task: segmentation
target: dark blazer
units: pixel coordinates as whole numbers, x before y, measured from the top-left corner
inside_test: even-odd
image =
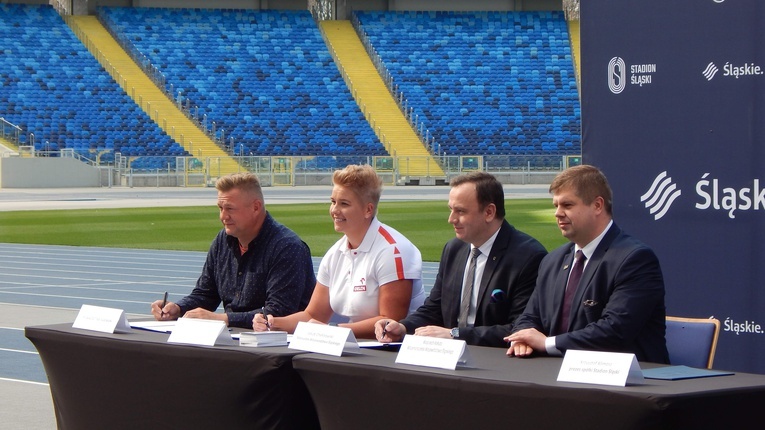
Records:
[[[475,326],[460,328],[459,338],[472,345],[495,346],[507,347],[503,337],[509,334],[513,321],[522,313],[534,287],[540,262],[547,253],[546,249],[534,238],[514,228],[507,221],[503,221],[487,260],[479,288]],[[425,303],[401,322],[406,326],[408,333],[413,333],[416,328],[429,325],[433,325],[450,328],[457,327],[464,271],[470,254],[470,244],[455,238],[448,242],[443,249],[436,280]],[[493,290],[502,290],[492,294]]]
[[[557,348],[563,351],[573,349],[634,353],[639,361],[669,363],[665,339],[665,291],[662,272],[657,257],[649,247],[626,234],[614,223],[605,235],[586,265],[572,305],[567,333],[555,333],[559,318],[570,266],[573,261],[574,244],[570,243],[560,247],[550,253],[541,263],[536,288],[524,312],[516,321],[514,332],[526,328],[535,328],[548,336],[555,335]]]

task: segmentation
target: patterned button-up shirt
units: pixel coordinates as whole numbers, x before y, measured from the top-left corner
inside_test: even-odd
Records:
[[[221,230],[211,245],[201,274],[191,294],[178,301],[182,314],[198,307],[214,312],[222,302],[231,327],[251,328],[254,315],[264,307],[268,313],[277,316],[286,316],[306,308],[316,283],[309,247],[292,231],[275,220],[268,214],[258,235],[248,246],[247,252],[240,256],[238,240]]]

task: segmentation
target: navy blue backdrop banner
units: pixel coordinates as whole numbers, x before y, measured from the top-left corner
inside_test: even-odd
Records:
[[[660,259],[665,278],[668,315],[691,317],[716,317],[723,323],[714,368],[765,374],[765,168],[765,4],[764,0],[583,0],[580,13],[581,39],[583,162],[600,167],[608,177],[614,191],[614,218],[621,227],[653,248]]]

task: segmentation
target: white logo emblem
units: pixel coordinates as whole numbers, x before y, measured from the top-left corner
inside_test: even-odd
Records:
[[[621,93],[625,89],[626,83],[626,68],[624,60],[619,57],[613,57],[608,64],[608,75],[609,73],[608,82],[609,88],[612,93],[617,94]]]
[[[702,73],[705,78],[709,81],[711,81],[715,75],[719,70],[713,62],[710,62]]]
[[[650,188],[645,194],[641,196],[640,200],[645,202],[645,207],[649,209],[650,214],[654,214],[654,219],[657,220],[663,217],[667,212],[676,198],[681,195],[681,190],[677,189],[676,184],[672,183],[672,178],[668,176],[665,170],[655,178]]]

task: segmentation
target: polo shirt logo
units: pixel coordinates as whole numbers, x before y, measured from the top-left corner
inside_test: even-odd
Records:
[[[354,292],[365,292],[367,288],[366,285],[365,280],[366,279],[362,277],[360,280],[360,283],[361,285],[354,286],[353,289]]]

